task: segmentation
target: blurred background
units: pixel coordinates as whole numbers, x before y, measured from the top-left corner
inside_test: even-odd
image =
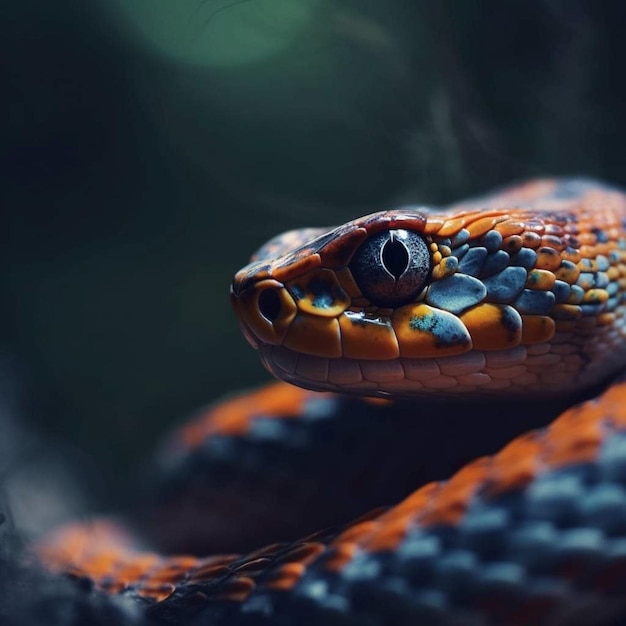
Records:
[[[543,175],[587,175],[626,185],[626,115],[624,3],[574,0],[511,1],[325,0],[20,0],[0,7],[2,84],[0,160],[2,221],[1,340],[3,371],[13,390],[13,413],[31,429],[80,459],[99,503],[115,503],[132,472],[167,429],[191,411],[226,393],[269,379],[241,336],[227,302],[230,278],[262,241],[287,228],[335,223],[402,202],[444,203],[518,179]]]

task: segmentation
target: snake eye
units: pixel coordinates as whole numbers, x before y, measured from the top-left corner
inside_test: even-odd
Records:
[[[408,302],[422,290],[430,274],[431,260],[428,246],[423,237],[414,232],[401,229],[395,229],[375,234],[364,242],[356,251],[350,265],[350,269],[354,278],[364,295],[374,304],[381,307],[393,307]]]

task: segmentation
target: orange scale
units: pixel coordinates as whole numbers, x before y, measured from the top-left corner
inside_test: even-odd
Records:
[[[422,231],[427,220],[427,216],[423,213],[411,211],[411,213],[401,209],[391,210],[375,213],[357,220],[363,224],[370,234],[386,229],[396,229],[394,228]]]
[[[610,226],[612,227],[607,228],[606,231],[607,238],[612,242],[616,241],[620,239],[622,235],[622,230],[614,226]]]
[[[424,224],[422,232],[427,235],[439,234],[440,231],[447,221],[444,217],[426,216],[426,223]]]
[[[598,253],[596,247],[594,247],[594,253],[592,257],[586,260],[585,266],[582,270],[586,272],[596,273],[598,270],[598,266],[596,258],[595,258]]]
[[[602,255],[608,257],[612,251],[617,250],[618,242],[612,241],[608,241],[606,242],[600,242],[596,244],[595,248],[596,252],[596,256]]]
[[[537,251],[537,257],[535,267],[539,269],[554,271],[560,267],[562,259],[560,253],[552,247],[541,246]]]
[[[321,257],[310,247],[302,247],[293,252],[278,258],[270,262],[271,266],[271,272],[272,277],[282,282],[286,282],[300,275],[317,268],[321,265]]]
[[[212,566],[208,566],[196,568],[190,571],[188,579],[191,584],[201,584],[226,576],[233,571],[228,567],[223,565],[214,565]]]
[[[602,255],[607,256],[611,251],[614,247],[614,243],[612,242],[605,242],[603,243],[598,243],[596,246],[596,250],[598,255]]]
[[[432,280],[440,280],[446,277],[449,273],[446,265],[440,263],[434,266],[431,272]]]
[[[342,356],[341,333],[339,323],[336,318],[321,317],[300,313],[292,321],[283,342],[285,346],[297,352],[327,358],[338,358]]]
[[[579,236],[590,231],[593,227],[592,223],[584,218],[589,216],[586,212],[582,212],[579,214],[579,218],[576,225],[578,230]],[[585,215],[585,217],[582,216]]]
[[[461,216],[456,218],[445,221],[442,227],[437,231],[437,236],[446,238],[451,237],[456,234],[462,229],[464,228],[466,223],[468,222],[468,217]]]
[[[241,602],[245,600],[254,589],[256,585],[255,581],[251,578],[243,576],[241,577],[234,577],[223,582],[220,586],[217,594],[211,597],[214,599],[226,601]]]
[[[507,305],[481,304],[469,310],[460,316],[460,320],[471,336],[471,342],[474,350],[503,350],[518,346],[522,337],[522,325],[520,316],[515,309]]]
[[[389,360],[399,358],[400,352],[397,338],[388,318],[368,317],[350,312],[346,312],[338,318],[341,331],[341,339],[344,356],[355,359]]]
[[[612,326],[615,322],[617,318],[615,313],[610,312],[600,313],[596,319],[598,326]]]
[[[467,330],[457,316],[445,311],[433,308],[425,304],[407,305],[400,307],[394,311],[391,317],[392,326],[399,343],[400,356],[410,358],[423,358],[461,354],[471,349],[471,339]]]
[[[444,257],[439,264],[435,265],[432,270],[431,275],[432,280],[440,280],[453,273],[457,270],[458,266],[458,262],[456,257]]]
[[[442,488],[436,496],[436,498],[441,497],[443,491],[452,491],[458,489],[463,491],[474,488],[476,484],[482,482],[488,474],[490,467],[491,457],[480,457],[465,466],[453,475],[448,481],[443,484]]]
[[[134,591],[138,596],[154,600],[157,602],[162,602],[171,596],[175,590],[175,586],[170,584],[157,584],[155,585],[149,584],[137,586]]]
[[[564,442],[575,442],[578,438],[600,440],[603,436],[603,426],[606,416],[606,407],[605,402],[591,400],[566,411],[550,426],[547,434],[546,449],[554,449]]]
[[[335,572],[340,572],[346,564],[350,562],[357,551],[357,544],[350,542],[335,545],[331,550],[327,559],[324,560],[324,566],[328,571]]]
[[[615,280],[619,278],[620,274],[619,268],[616,266],[612,265],[607,271],[607,276],[611,281]]]
[[[597,237],[594,233],[589,231],[585,232],[581,231],[577,238],[581,245],[590,245],[588,246],[596,245],[597,241]]]
[[[264,586],[269,589],[279,591],[287,591],[294,587],[302,577],[306,571],[306,567],[300,563],[287,563],[276,570],[272,573],[272,577]]]
[[[554,235],[543,235],[541,238],[541,245],[558,251],[559,252],[563,252],[567,246],[567,241],[561,238]]]
[[[607,422],[614,426],[618,430],[626,430],[626,396],[621,401],[620,406],[616,407],[613,412],[609,412]]]
[[[534,269],[528,272],[527,279],[525,287],[530,289],[547,291],[553,288],[556,281],[556,275],[551,271],[539,269]]]
[[[561,252],[561,256],[562,260],[566,260],[571,262],[575,264],[579,262],[581,258],[581,255],[578,249],[571,248],[567,248]]]
[[[522,235],[522,239],[524,247],[528,247],[534,249],[541,247],[541,236],[534,232],[527,230]]]
[[[262,280],[270,278],[269,267],[263,262],[254,262],[239,270],[235,275],[233,281],[234,284],[239,285],[254,277],[255,280]]]
[[[160,560],[157,554],[141,554],[126,563],[117,570],[116,575],[119,579],[127,581],[135,581],[147,574]]]
[[[538,235],[543,235],[545,232],[545,225],[540,221],[533,221],[534,218],[530,218],[532,219],[526,223],[526,227],[527,231],[532,232]]]
[[[416,515],[425,510],[442,487],[442,482],[432,482],[425,485],[411,494],[404,500],[385,514],[384,516],[386,519],[403,516],[408,513]]]
[[[316,316],[335,318],[348,308],[351,303],[351,298],[341,287],[334,271],[327,269],[321,268],[297,278],[286,285],[288,289],[293,295],[299,310]],[[295,293],[300,294],[297,298]]]
[[[189,574],[189,569],[178,566],[166,566],[149,573],[151,574],[145,579],[151,583],[170,583],[174,584],[186,579]]]
[[[594,428],[600,426],[605,418],[606,414],[606,407],[604,401],[595,401],[591,400],[567,410],[555,421],[549,426],[548,435],[550,446],[553,439],[557,441],[571,436],[590,427]]]
[[[533,479],[539,469],[539,458],[541,451],[541,441],[540,434],[535,431],[521,436],[509,444],[493,457],[489,475],[489,481],[486,488],[486,493],[490,495],[496,495],[524,487]]]
[[[554,439],[550,439],[550,445],[546,451],[545,457],[545,461],[550,467],[554,468],[581,463],[585,463],[593,461],[596,457],[603,440],[601,429],[598,425],[589,425],[584,429],[582,429],[575,433],[569,433],[569,436],[564,436]]]
[[[347,232],[343,232],[342,235],[335,238],[327,244],[318,252],[324,266],[334,269],[343,266],[348,265],[354,252],[367,237],[367,232],[365,228],[352,226],[353,230]]]
[[[556,331],[565,332],[567,327],[570,331],[576,329],[575,321],[580,319],[582,316],[582,310],[578,304],[557,304],[552,306],[551,314],[556,323]],[[573,326],[566,327],[564,323],[570,321],[574,322]]]
[[[89,556],[80,561],[80,567],[94,577],[103,577],[111,574],[123,563],[125,554],[120,551],[107,550]]]
[[[472,222],[467,225],[467,229],[470,234],[470,239],[476,238],[481,236],[493,229],[497,222],[499,221],[497,217],[484,217]]]
[[[432,504],[419,520],[420,524],[428,525],[441,524],[457,524],[465,511],[471,498],[477,489],[485,480],[488,476],[491,461],[490,457],[481,457],[463,468],[456,474],[435,494]]]
[[[607,291],[603,289],[592,288],[587,291],[583,297],[583,303],[604,303],[609,299],[609,295]]]
[[[525,228],[525,224],[523,222],[512,219],[509,218],[501,221],[494,226],[495,230],[499,232],[505,240],[511,237],[517,236],[524,232]],[[521,237],[520,240],[521,243]]]
[[[523,244],[523,240],[521,236],[517,235],[511,235],[511,236],[504,238],[501,248],[507,252],[511,255],[517,252],[522,248]],[[497,229],[498,224],[495,228]]]
[[[440,525],[454,525],[459,522],[467,510],[468,502],[467,494],[459,491],[451,491],[443,494],[433,503],[431,508],[425,512],[419,521],[420,524],[425,526]]]
[[[522,329],[521,344],[526,345],[542,343],[548,342],[555,335],[556,326],[555,322],[551,317],[538,315],[522,315]]]
[[[565,231],[564,230],[563,225],[553,221],[550,221],[546,226],[546,234],[562,237]]]
[[[378,552],[391,551],[395,550],[405,537],[408,529],[413,521],[413,516],[409,515],[405,515],[387,523],[381,525],[373,534],[360,544],[360,547],[369,552]]]
[[[585,258],[590,259],[594,257],[595,255],[595,247],[593,246],[585,245],[581,245],[579,249],[579,251],[581,258]]]
[[[567,267],[561,266],[553,271],[556,279],[566,282],[571,285],[575,283],[579,277],[581,269],[576,266],[572,267]]]

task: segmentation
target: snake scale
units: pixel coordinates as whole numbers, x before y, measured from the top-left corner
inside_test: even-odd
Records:
[[[378,440],[373,458],[342,454],[358,475],[369,467],[392,464],[396,453],[382,432],[392,429],[406,464],[420,464],[420,422],[435,411],[442,420],[449,405],[457,411],[438,445],[443,452],[466,421],[486,435],[512,420],[518,406],[523,420],[506,446],[485,451],[445,479],[428,482],[393,506],[377,509],[359,519],[285,543],[276,543],[242,554],[164,556],[139,545],[118,523],[108,520],[66,525],[43,537],[33,548],[34,557],[53,573],[89,583],[90,593],[123,598],[151,622],[283,626],[294,624],[365,625],[626,624],[626,384],[618,379],[626,361],[626,196],[616,189],[589,179],[538,179],[443,209],[415,206],[370,214],[335,228],[292,231],[267,242],[234,278],[230,295],[243,332],[269,370],[282,381],[214,406],[184,427],[167,446],[165,466],[208,490],[215,455],[233,461],[247,445],[305,438],[302,424],[349,424],[339,436],[345,443],[364,435]],[[356,474],[342,480],[328,451],[302,466],[313,484],[318,466],[344,489]],[[252,473],[281,460],[285,448],[269,447],[259,457]],[[308,454],[296,445],[283,468],[295,467]],[[261,527],[268,522],[261,513],[248,517],[248,525]],[[557,403],[554,414],[542,415],[542,408]]]

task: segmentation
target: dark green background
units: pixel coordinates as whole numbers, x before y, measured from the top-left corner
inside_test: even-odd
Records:
[[[97,470],[105,497],[123,484],[136,462],[179,417],[220,395],[268,378],[239,333],[228,304],[229,280],[255,248],[278,231],[301,226],[328,224],[405,201],[442,203],[516,179],[547,174],[584,174],[626,184],[626,95],[624,76],[626,49],[622,3],[567,0],[545,2],[374,0],[253,0],[234,2],[139,0],[26,0],[2,4],[0,48],[3,87],[0,150],[2,209],[2,348],[25,384],[23,413],[40,431],[72,443]]]

